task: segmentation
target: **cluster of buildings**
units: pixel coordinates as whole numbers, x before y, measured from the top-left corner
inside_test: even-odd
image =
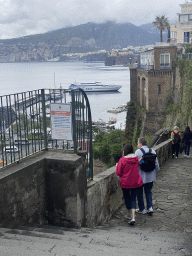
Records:
[[[0,43],[0,62],[4,63],[7,62],[24,62],[43,61],[47,61],[56,57],[59,51],[59,46],[57,45],[54,46],[54,49],[50,46],[45,43],[31,44],[33,43],[27,44],[22,44],[18,43],[8,44]]]
[[[179,97],[180,85],[180,78],[179,69],[176,67],[175,62],[176,58],[183,58],[184,54],[184,50],[183,45],[187,43],[192,43],[192,3],[185,2],[187,3],[181,4],[181,11],[178,15],[178,21],[176,25],[171,25],[170,32],[171,37],[168,43],[159,43],[152,48],[140,53],[140,62],[130,65],[130,77],[131,97],[131,101],[136,102],[146,109],[147,111],[145,123],[145,133],[153,133],[162,127],[162,114],[164,113],[170,99],[175,103],[179,102],[180,96]]]
[[[104,55],[106,55],[108,51],[103,50],[91,52],[81,53],[68,53],[69,47],[66,48],[65,46],[56,44],[52,45],[50,45],[46,43],[39,43],[35,44],[31,43],[30,44],[12,43],[14,44],[8,43],[10,44],[4,43],[0,43],[0,62],[2,63],[13,62],[28,62],[51,61],[67,61],[80,60],[84,60],[88,59],[88,61],[94,59],[93,60],[95,61],[100,60],[98,61],[104,60]]]

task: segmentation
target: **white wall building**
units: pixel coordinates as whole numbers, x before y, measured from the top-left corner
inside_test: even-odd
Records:
[[[173,43],[182,43],[180,44],[187,43],[191,43],[192,41],[192,2],[189,3],[187,2],[183,4],[180,4],[181,8],[181,13],[178,13],[178,21],[176,25],[171,25],[171,38],[170,42]]]

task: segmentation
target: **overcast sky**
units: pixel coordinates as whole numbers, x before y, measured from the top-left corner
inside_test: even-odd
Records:
[[[63,28],[67,26],[73,26],[90,22],[94,22],[99,23],[107,21],[114,21],[119,23],[130,22],[137,25],[153,22],[156,16],[165,15],[170,20],[177,20],[177,15],[175,14],[180,12],[180,8],[179,4],[185,3],[185,0],[0,0],[0,39],[19,37],[27,35],[42,33],[52,30]]]

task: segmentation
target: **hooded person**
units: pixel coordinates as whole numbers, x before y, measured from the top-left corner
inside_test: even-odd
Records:
[[[192,138],[192,133],[189,126],[187,126],[184,133],[182,142],[184,143],[184,149],[185,155],[183,156],[188,157],[189,157],[190,149]]]
[[[116,166],[116,174],[121,177],[120,178],[120,186],[122,189],[126,207],[128,211],[128,218],[130,219],[129,223],[130,225],[134,225],[135,221],[136,199],[137,191],[138,187],[142,187],[143,183],[141,176],[139,172],[139,158],[133,152],[133,147],[130,143],[124,146],[124,148],[123,155]]]
[[[172,146],[172,158],[178,158],[179,151],[180,147],[180,144],[182,137],[181,133],[178,131],[178,127],[176,126],[175,125],[174,130],[175,131],[171,132]]]

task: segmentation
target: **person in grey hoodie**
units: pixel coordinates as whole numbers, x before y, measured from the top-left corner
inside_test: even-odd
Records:
[[[153,171],[149,172],[142,171],[139,167],[139,172],[141,175],[143,182],[143,186],[138,189],[137,193],[138,205],[139,209],[136,209],[136,212],[144,214],[149,213],[150,215],[153,213],[152,194],[153,181],[155,180],[157,175],[159,171],[159,166],[157,158],[156,159],[155,164],[155,168]],[[147,146],[147,142],[145,138],[141,137],[138,140],[138,148],[135,153],[136,157],[137,155],[139,159],[142,159],[143,154],[141,150],[140,149],[141,147],[146,153],[149,152],[149,148]],[[147,206],[147,212],[144,205],[143,194],[143,190],[144,188]],[[153,152],[151,153],[156,154],[154,150],[151,151]]]

